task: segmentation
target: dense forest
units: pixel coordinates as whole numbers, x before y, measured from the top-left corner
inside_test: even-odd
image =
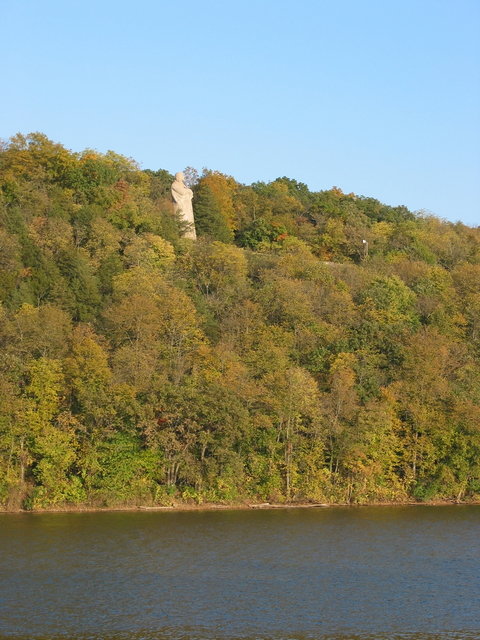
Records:
[[[111,152],[71,152],[39,133],[15,136],[0,146],[0,506],[9,510],[74,506],[167,505],[182,502],[318,502],[355,503],[440,499],[473,500],[480,499],[480,230],[386,205],[373,198],[344,193],[338,188],[312,193],[304,183],[284,177],[247,186],[217,171],[186,169],[187,180],[193,191],[198,241],[187,240],[169,195],[173,177],[167,170],[142,170],[134,161]]]

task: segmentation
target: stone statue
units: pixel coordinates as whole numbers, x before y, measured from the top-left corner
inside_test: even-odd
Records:
[[[183,236],[189,238],[196,240],[195,224],[192,203],[193,194],[192,190],[187,187],[184,182],[185,178],[183,172],[175,173],[175,180],[172,185],[171,189],[172,195],[174,201],[175,211],[180,214],[182,219],[189,223],[189,226]]]

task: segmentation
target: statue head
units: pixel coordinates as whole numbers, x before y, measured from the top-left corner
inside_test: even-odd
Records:
[[[184,173],[182,172],[177,172],[175,175],[175,180],[183,183],[185,179]]]

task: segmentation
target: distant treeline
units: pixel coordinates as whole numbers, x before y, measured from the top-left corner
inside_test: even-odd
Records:
[[[168,504],[177,501],[213,502],[274,501],[370,502],[442,499],[479,499],[480,488],[480,231],[384,204],[372,198],[343,193],[339,188],[312,193],[305,184],[284,177],[247,186],[217,171],[185,171],[194,195],[198,242],[182,239],[182,223],[174,213],[169,192],[173,177],[168,171],[141,170],[134,161],[111,152],[103,154],[90,150],[75,154],[38,133],[14,137],[0,147],[0,506],[9,509],[78,505]]]

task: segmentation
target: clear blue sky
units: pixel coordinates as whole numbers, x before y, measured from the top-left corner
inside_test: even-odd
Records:
[[[307,183],[313,191],[338,186],[345,191],[376,197],[390,205],[403,204],[414,210],[424,209],[446,218],[480,226],[480,0],[243,0],[239,2],[136,0],[2,0],[0,50],[2,90],[0,105],[0,137],[7,138],[18,132],[41,131],[76,152],[88,147],[104,151],[110,149],[136,159],[145,168],[165,168],[174,172],[187,166],[216,168],[246,183],[285,175]]]

